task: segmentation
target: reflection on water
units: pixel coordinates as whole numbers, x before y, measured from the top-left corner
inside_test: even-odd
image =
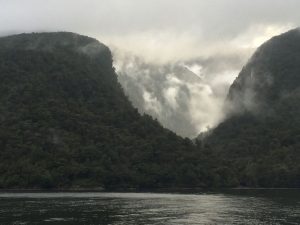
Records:
[[[300,224],[300,190],[233,190],[221,193],[178,194],[127,193],[0,193],[0,225],[10,224],[17,225],[25,224],[32,225],[36,224],[67,225],[94,225],[98,224],[113,225],[141,225],[145,224],[150,225],[170,225],[201,224],[251,224],[255,225],[266,224]]]

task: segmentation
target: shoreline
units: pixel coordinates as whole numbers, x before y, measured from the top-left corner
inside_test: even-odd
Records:
[[[115,192],[124,193],[184,193],[195,193],[216,192],[237,191],[266,190],[300,190],[300,188],[261,188],[241,187],[235,188],[154,188],[150,189],[124,188],[115,188],[111,189],[97,188],[65,188],[45,189],[31,188],[25,189],[21,188],[7,189],[0,189],[0,193],[60,193],[58,192],[65,193],[86,193],[90,192],[99,193],[117,193]]]

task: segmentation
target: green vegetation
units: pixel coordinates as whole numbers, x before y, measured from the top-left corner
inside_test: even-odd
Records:
[[[231,168],[235,168],[235,173],[241,185],[247,186],[264,187],[300,187],[300,68],[300,31],[297,29],[273,38],[260,47],[250,60],[248,64],[244,67],[239,76],[232,86],[229,92],[227,103],[235,106],[231,117],[218,126],[212,133],[206,142],[214,148],[214,150]]]
[[[300,126],[299,107],[300,93],[299,85],[300,61],[300,37],[297,30],[273,39],[262,46],[243,69],[238,78],[231,87],[226,104],[236,106],[229,109],[230,117],[216,128],[202,141],[185,139],[162,127],[158,122],[147,115],[140,115],[128,100],[117,80],[112,63],[112,57],[109,49],[94,39],[66,32],[58,33],[24,34],[0,38],[0,188],[80,188],[103,187],[107,189],[120,188],[142,188],[221,187],[249,186],[254,187],[300,187]]]
[[[112,66],[112,60],[110,50],[93,39],[69,33],[46,33],[42,34],[24,34],[0,39],[0,116],[0,188],[49,188],[90,187],[121,188],[131,187],[135,188],[208,186],[223,185],[221,177],[214,181],[213,172],[208,172],[203,152],[194,145],[191,140],[181,138],[163,127],[149,116],[145,115],[141,116],[132,106],[123,92],[118,82]],[[97,46],[98,51],[88,52],[89,45]]]

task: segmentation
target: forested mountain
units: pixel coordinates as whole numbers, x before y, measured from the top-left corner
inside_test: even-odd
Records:
[[[225,105],[228,114],[228,118],[214,130],[206,141],[230,168],[234,168],[241,185],[250,186],[277,187],[300,187],[300,67],[300,32],[298,28],[271,39],[262,45],[255,53],[240,73],[238,77],[231,86]]]
[[[79,188],[102,187],[110,190],[114,188],[133,188],[228,187],[242,186],[261,187],[300,187],[300,105],[300,32],[296,29],[267,41],[260,47],[245,66],[231,87],[225,104],[227,119],[217,127],[202,141],[197,140],[194,145],[191,140],[182,138],[163,127],[149,116],[139,114],[129,101],[118,82],[112,63],[111,52],[106,46],[91,38],[68,32],[23,34],[0,38],[0,188]]]
[[[94,39],[71,33],[54,33],[24,34],[0,38],[0,172],[0,188],[43,188],[100,187],[108,188],[123,187],[131,187],[135,188],[207,186],[223,185],[221,177],[215,181],[213,177],[213,170],[208,172],[206,160],[202,158],[204,154],[188,139],[184,139],[165,129],[156,121],[146,115],[141,116],[128,100],[117,80],[112,64],[112,57],[109,49]]]

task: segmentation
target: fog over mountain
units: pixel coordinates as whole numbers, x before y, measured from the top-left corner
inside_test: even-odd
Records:
[[[298,11],[300,2],[296,0],[273,0],[270,8],[270,1],[210,0],[212,1],[196,0],[179,1],[165,0],[142,1],[138,0],[90,0],[86,1],[56,0],[47,1],[29,0],[25,2],[18,0],[0,0],[0,36],[24,32],[55,31],[70,31],[87,35],[96,38],[110,47],[113,51],[114,65],[119,76],[119,80],[133,104],[142,112],[148,113],[159,120],[166,127],[183,136],[194,137],[200,132],[216,125],[223,119],[222,104],[230,85],[236,77],[249,57],[259,45],[273,36],[289,30],[299,24],[300,18]]]
[[[247,34],[243,34],[239,36],[227,43],[221,43],[209,44],[210,49],[198,39],[198,45],[203,44],[201,47],[189,40],[189,36],[181,37],[176,41],[176,35],[166,34],[160,34],[155,40],[155,34],[142,34],[148,36],[149,40],[143,36],[138,40],[148,40],[143,43],[134,42],[135,38],[111,39],[105,39],[112,48],[114,55],[114,64],[118,75],[119,80],[133,105],[138,108],[141,113],[147,113],[158,119],[162,125],[185,137],[195,137],[200,133],[216,126],[224,119],[223,104],[228,91],[229,87],[237,76],[243,65],[259,44],[269,38],[269,34],[280,33],[287,27],[267,27],[264,31],[261,27],[260,36],[247,44],[245,41]],[[150,46],[154,43],[161,46]],[[186,42],[184,46],[179,45]],[[150,41],[150,37],[154,39]],[[184,48],[188,46],[188,50]]]
[[[238,72],[233,67],[224,72],[214,68],[210,68],[212,63],[216,61],[215,59],[204,59],[198,58],[189,61],[173,62],[162,64],[158,64],[146,62],[143,58],[127,54],[119,57],[116,52],[115,56],[116,60],[115,64],[119,80],[134,106],[138,108],[141,113],[147,113],[158,119],[164,126],[174,131],[183,136],[193,137],[202,131],[206,130],[210,127],[215,126],[222,118],[223,114],[221,108],[229,86]],[[226,60],[237,60],[237,65],[241,60],[236,59],[234,57]]]

